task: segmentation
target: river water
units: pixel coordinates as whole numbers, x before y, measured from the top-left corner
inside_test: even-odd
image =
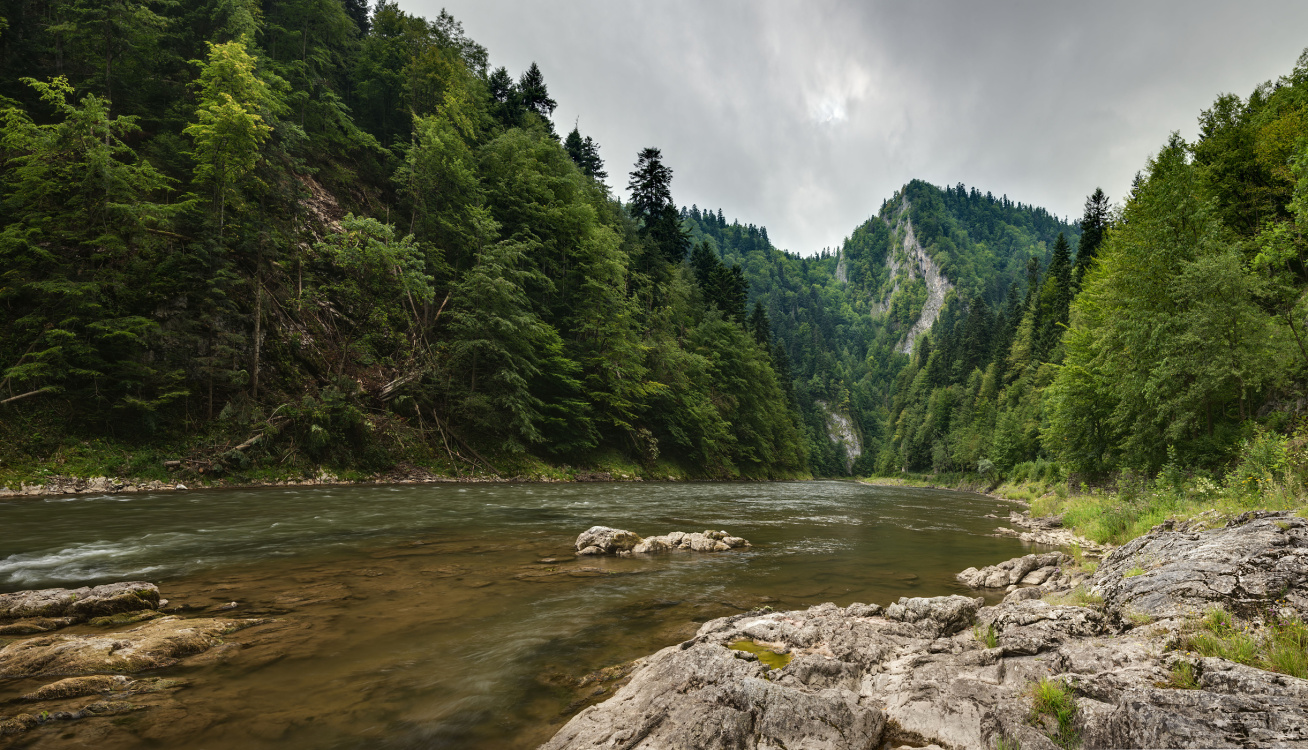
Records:
[[[83,730],[86,720],[26,734],[31,747],[65,747],[91,742],[98,748],[183,746],[202,748],[532,748],[583,707],[608,695],[591,674],[688,638],[706,620],[764,606],[791,610],[829,601],[889,604],[899,597],[971,593],[952,578],[961,569],[995,563],[1028,551],[1015,539],[989,535],[1012,506],[981,495],[823,481],[786,483],[449,484],[390,486],[289,487],[0,501],[0,592],[127,580],[152,580],[186,616],[204,616],[213,606],[237,605],[214,616],[269,619],[230,637],[236,644],[167,671],[188,685],[129,717]],[[719,528],[752,541],[753,548],[715,554],[677,553],[631,558],[573,558],[571,545],[578,532],[600,523],[648,535]],[[49,679],[0,683],[0,702],[45,683]]]

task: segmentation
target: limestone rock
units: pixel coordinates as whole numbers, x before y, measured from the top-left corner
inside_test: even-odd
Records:
[[[182,659],[222,643],[220,636],[263,621],[258,620],[188,619],[165,617],[125,632],[88,635],[54,635],[37,637],[9,644],[0,650],[0,680],[41,675],[81,675],[98,673],[133,672],[170,666]]]
[[[968,568],[955,576],[959,581],[972,588],[1002,588],[1021,583],[1039,584],[1044,582],[1063,566],[1071,563],[1073,558],[1061,552],[1051,552],[1038,555],[1032,554],[1016,558],[991,566],[980,569]]]
[[[1092,590],[1102,595],[1109,610],[1148,614],[1157,620],[1198,615],[1217,604],[1238,615],[1251,616],[1264,613],[1267,607],[1283,597],[1301,616],[1308,615],[1308,520],[1285,513],[1252,512],[1231,521],[1227,527],[1198,532],[1153,531],[1122,546],[1101,563],[1091,580]]]
[[[578,537],[575,545],[579,554],[614,554],[624,556],[663,552],[679,549],[700,552],[719,552],[750,546],[749,542],[743,538],[732,536],[726,531],[683,532],[675,531],[665,535],[643,538],[629,531],[597,526],[588,530]]]
[[[615,554],[621,551],[629,551],[641,541],[641,537],[629,531],[602,526],[594,526],[578,536],[574,546],[576,550],[580,552],[590,547],[595,547],[599,549],[599,553],[590,552],[586,554]]]
[[[78,621],[91,618],[157,608],[160,600],[158,587],[148,582],[121,582],[77,589],[51,589],[24,591],[0,595],[0,622],[32,618],[50,618],[71,617]]]

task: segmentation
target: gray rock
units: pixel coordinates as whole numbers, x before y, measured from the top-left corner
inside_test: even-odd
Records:
[[[1262,612],[1271,597],[1285,597],[1294,613],[1304,616],[1308,522],[1281,513],[1244,516],[1225,528],[1197,533],[1160,529],[1125,546],[1102,564],[1092,581],[1105,598],[1104,612],[1077,606],[1056,606],[1031,597],[1074,578],[1049,574],[1042,586],[1016,589],[997,607],[966,597],[904,598],[889,606],[820,604],[805,611],[734,615],[705,623],[692,640],[657,653],[613,699],[586,710],[567,723],[544,748],[870,748],[908,743],[915,747],[992,748],[1003,738],[1029,750],[1054,750],[1051,719],[1031,716],[1031,686],[1040,679],[1058,679],[1072,691],[1080,719],[1076,728],[1083,748],[1134,747],[1287,747],[1308,745],[1308,681],[1229,662],[1170,650],[1179,624],[1164,622],[1128,629],[1118,625],[1139,611],[1161,618],[1185,617],[1216,603],[1238,614]],[[984,582],[1000,571],[1009,586],[1058,561],[1018,558],[989,571],[972,570],[960,578]],[[728,646],[742,638],[792,659],[782,669],[768,670],[757,659],[737,658]],[[1184,660],[1197,676],[1197,690],[1166,688],[1173,668]],[[993,628],[998,646],[987,648],[984,637]]]
[[[1301,615],[1308,614],[1308,520],[1285,513],[1248,512],[1225,527],[1201,532],[1153,531],[1122,546],[1101,563],[1091,580],[1092,590],[1102,595],[1108,609],[1125,613],[1142,613],[1160,619],[1196,616],[1217,604],[1242,617],[1261,615],[1281,597]]]
[[[601,554],[614,554],[624,551],[629,551],[641,541],[641,537],[629,531],[600,526],[594,526],[579,535],[575,543],[575,548],[579,553],[590,547],[595,547],[599,549]],[[597,554],[591,552],[585,554]]]
[[[31,618],[72,618],[77,621],[116,614],[157,608],[160,600],[157,585],[145,582],[122,582],[74,589],[51,589],[24,591],[0,595],[0,623]]]
[[[1059,566],[1071,563],[1073,558],[1061,552],[1051,552],[1038,555],[1033,554],[1011,559],[1007,561],[980,569],[968,568],[955,576],[959,581],[972,588],[1002,588],[1021,583],[1041,584],[1057,571]],[[1036,576],[1038,580],[1025,580],[1030,576]],[[1044,571],[1043,575],[1036,575],[1036,571]]]
[[[578,554],[613,554],[624,556],[662,552],[679,549],[700,552],[719,552],[751,546],[747,540],[733,536],[725,531],[684,532],[675,531],[665,535],[642,538],[633,532],[606,527],[595,526],[580,535],[575,544]]]

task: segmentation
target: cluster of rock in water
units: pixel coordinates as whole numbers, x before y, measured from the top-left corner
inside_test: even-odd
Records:
[[[1308,681],[1178,649],[1199,616],[1216,605],[1255,625],[1273,607],[1281,617],[1308,615],[1308,521],[1285,514],[1251,513],[1231,521],[1225,528],[1201,532],[1158,529],[1114,551],[1092,575],[1073,575],[1062,553],[1030,555],[959,576],[974,588],[1014,588],[996,607],[967,596],[902,599],[886,608],[875,604],[820,605],[804,611],[747,613],[710,621],[691,639],[647,657],[622,689],[604,703],[586,709],[569,721],[541,750],[592,748],[822,748],[860,750],[901,745],[967,748],[1021,747],[1025,750],[1055,750],[1057,731],[1050,718],[1033,713],[1032,688],[1041,679],[1055,679],[1072,692],[1076,707],[1075,734],[1080,747],[1283,747],[1308,745]],[[1103,604],[1089,608],[1034,599],[1078,585]],[[1170,687],[1173,670],[1184,664],[1195,677],[1193,689]],[[773,669],[757,657],[761,648],[790,657],[783,667]]]
[[[0,740],[29,730],[44,723],[125,714],[138,710],[140,695],[178,689],[185,684],[183,680],[130,677],[141,672],[173,666],[223,645],[225,636],[265,620],[202,617],[184,618],[166,613],[167,601],[162,599],[154,583],[124,582],[91,587],[26,591],[0,595],[0,636],[34,636],[0,647],[0,681],[45,678],[57,679],[8,702],[44,705],[92,695],[96,699],[73,710],[19,711],[11,716],[0,716]],[[74,625],[90,625],[111,628],[143,622],[128,631],[69,634],[53,632]]]
[[[699,552],[718,552],[751,546],[747,540],[733,536],[724,531],[685,532],[675,531],[665,535],[643,538],[630,531],[601,526],[594,526],[578,536],[574,546],[578,555],[609,555],[628,556],[669,551],[678,549]]]

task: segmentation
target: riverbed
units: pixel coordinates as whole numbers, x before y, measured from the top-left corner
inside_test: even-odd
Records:
[[[990,565],[1032,550],[1020,541],[990,534],[1012,507],[993,498],[966,493],[821,481],[785,483],[456,484],[269,488],[6,500],[0,503],[0,592],[127,580],[152,580],[188,616],[219,608],[223,616],[270,620],[231,636],[237,646],[168,673],[188,683],[165,702],[124,719],[43,727],[24,737],[26,747],[66,747],[93,741],[97,747],[189,746],[199,748],[534,748],[577,711],[607,695],[610,673],[594,674],[690,637],[706,619],[762,608],[797,609],[820,603],[889,603],[901,596],[974,595],[953,578],[964,567]],[[753,542],[750,549],[710,554],[684,552],[629,558],[574,558],[571,546],[578,532],[598,523],[646,534],[723,529]],[[42,681],[0,683],[0,703]]]

